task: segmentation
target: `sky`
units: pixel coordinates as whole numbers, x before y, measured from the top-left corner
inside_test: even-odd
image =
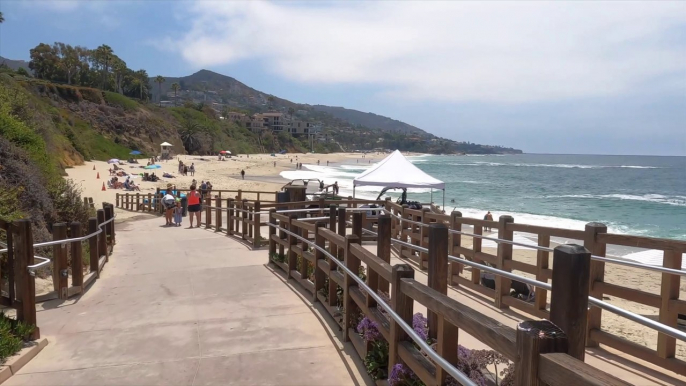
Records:
[[[350,1],[346,2],[304,1],[87,1],[0,0],[5,22],[0,25],[0,57],[29,60],[29,50],[40,43],[62,42],[94,48],[106,43],[133,69],[145,68],[151,76],[186,76],[204,68],[233,77],[261,91],[300,103],[340,106],[388,116],[450,139],[518,148],[530,153],[686,155],[686,1],[506,1],[463,2],[453,1]]]

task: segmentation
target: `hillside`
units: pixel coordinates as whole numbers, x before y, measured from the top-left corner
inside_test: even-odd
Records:
[[[334,117],[347,122],[353,125],[358,125],[373,129],[377,129],[383,131],[395,132],[408,134],[423,135],[427,134],[424,130],[400,121],[387,117],[371,113],[366,113],[356,110],[340,107],[336,107],[321,105],[315,105],[311,107],[315,110],[327,113]]]
[[[191,103],[211,106],[218,112],[229,110],[251,114],[269,112],[281,112],[298,119],[310,122],[327,137],[326,149],[342,148],[348,150],[399,149],[405,151],[411,151],[433,153],[467,153],[482,154],[521,153],[521,150],[501,147],[458,142],[437,137],[409,124],[383,116],[340,107],[300,104],[256,90],[233,78],[207,70],[201,70],[191,75],[183,77],[166,77],[163,83],[155,83],[155,78],[149,78],[154,102],[171,101],[175,104]],[[172,83],[179,83],[180,89],[175,95],[171,88]]]
[[[24,68],[26,71],[30,73],[31,71],[29,68],[29,63],[25,61],[21,60],[13,60],[7,59],[1,56],[0,57],[0,65],[4,64],[11,69],[16,71],[20,68]]]

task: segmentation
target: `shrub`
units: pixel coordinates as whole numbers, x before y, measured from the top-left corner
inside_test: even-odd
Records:
[[[31,334],[34,330],[35,326],[26,324],[22,322],[9,318],[0,312],[0,363],[4,363],[8,358],[21,350],[23,346],[24,342],[28,341]]]
[[[125,110],[134,111],[140,107],[139,103],[132,99],[123,95],[114,92],[104,91],[103,93],[105,101],[108,105],[120,107]]]

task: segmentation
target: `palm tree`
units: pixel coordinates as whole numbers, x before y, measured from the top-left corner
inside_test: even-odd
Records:
[[[273,104],[274,100],[275,100],[273,96],[269,96],[267,99],[269,104],[269,109],[272,109]]]
[[[292,118],[294,113],[295,113],[295,109],[293,107],[289,107],[288,112],[292,120]]]
[[[175,83],[172,83],[171,88],[174,92],[174,104],[176,107],[177,103],[177,94],[180,89],[180,87],[179,83]]]
[[[189,154],[199,149],[200,147],[200,142],[198,138],[198,134],[204,130],[202,126],[190,119],[188,119],[183,126],[179,131],[180,136],[185,149]]]
[[[96,58],[100,63],[102,67],[101,87],[104,91],[105,86],[105,82],[109,71],[110,64],[113,58],[113,52],[112,48],[107,45],[100,45],[96,50]]]
[[[5,19],[4,18],[2,12],[0,12],[0,23],[4,22]]]
[[[143,101],[143,89],[147,86],[149,81],[149,77],[146,70],[142,69],[135,72],[135,81],[136,86],[138,86],[140,93],[140,100]]]
[[[159,75],[155,77],[155,82],[158,83],[159,99],[159,105],[161,108],[161,99],[162,95],[161,90],[161,84],[165,82],[166,80],[165,78],[160,75]]]

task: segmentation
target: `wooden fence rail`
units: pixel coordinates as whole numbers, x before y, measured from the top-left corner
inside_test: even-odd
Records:
[[[608,228],[603,224],[589,223],[583,231],[516,223],[511,216],[501,216],[498,222],[464,217],[457,211],[450,214],[440,214],[411,209],[388,201],[385,208],[393,214],[391,232],[394,238],[427,248],[429,244],[425,233],[428,225],[438,223],[447,225],[451,234],[448,241],[450,255],[485,264],[510,272],[517,271],[532,275],[537,281],[547,282],[553,279],[555,269],[564,270],[562,261],[555,268],[552,263],[550,250],[552,238],[579,240],[592,254],[588,284],[589,295],[599,299],[609,295],[653,307],[659,310],[658,322],[677,328],[678,314],[686,314],[686,300],[680,298],[681,275],[661,272],[661,284],[659,294],[627,287],[621,284],[606,282],[604,278],[608,262],[601,260],[605,257],[608,245],[655,249],[663,251],[664,257],[662,267],[681,270],[682,254],[686,252],[686,241],[606,233]],[[602,312],[601,308],[591,307],[585,327],[585,345],[591,347],[603,344],[682,375],[686,375],[686,362],[676,357],[676,338],[658,332],[657,350],[633,343],[624,338],[602,330],[601,320]],[[451,262],[447,271],[450,285],[460,286],[492,299],[496,306],[504,309],[510,307],[518,309],[536,317],[550,319],[553,301],[546,289],[536,288],[533,302],[526,302],[509,295],[511,280],[500,277],[495,277],[495,289],[482,285],[480,269],[465,270],[463,263]],[[531,248],[544,247],[536,251],[535,265],[513,258],[512,245],[500,243],[490,251],[484,251],[481,237],[487,229],[497,231],[497,239],[513,241],[514,232],[520,232],[537,241]],[[423,269],[428,269],[426,256],[405,246],[393,246],[394,250],[403,258],[410,259]],[[453,231],[473,234],[477,236],[459,235]],[[471,241],[471,246],[467,247],[465,241]],[[648,268],[638,268],[647,273]]]
[[[313,302],[320,302],[341,327],[341,338],[352,343],[360,357],[364,358],[369,348],[354,328],[355,316],[360,313],[376,323],[381,335],[389,344],[389,372],[395,363],[405,363],[426,385],[445,384],[448,373],[420,353],[396,320],[390,317],[369,293],[384,293],[391,284],[390,306],[403,322],[412,325],[413,306],[416,301],[429,309],[429,334],[437,340],[436,352],[454,366],[457,362],[457,345],[459,328],[463,330],[515,362],[517,385],[549,384],[554,385],[625,385],[627,384],[590,366],[568,354],[569,347],[584,341],[573,328],[571,336],[549,321],[523,322],[516,331],[447,296],[448,247],[449,243],[448,228],[442,224],[434,224],[425,232],[428,241],[427,266],[429,270],[428,286],[414,280],[414,270],[408,265],[390,265],[391,238],[394,231],[391,216],[380,216],[377,220],[377,255],[360,245],[365,214],[361,212],[346,213],[346,208],[339,208],[335,214],[344,219],[352,215],[351,234],[346,234],[345,221],[342,229],[331,229],[336,222],[319,220],[314,225],[294,214],[280,214],[272,209],[269,215],[269,263],[283,270],[286,275],[311,293]],[[351,272],[359,272],[361,266],[366,268],[365,286],[361,287],[339,264],[343,264]],[[576,315],[570,299],[562,298],[558,303],[568,302],[572,312],[567,316],[571,318],[585,318],[586,314]],[[562,293],[565,283],[561,283],[558,291]],[[568,249],[559,253],[571,253]]]
[[[0,219],[0,237],[4,235],[7,252],[3,252],[7,257],[8,277],[8,294],[0,296],[2,305],[16,309],[17,319],[36,326],[36,303],[53,299],[66,299],[82,292],[97,279],[116,241],[113,206],[103,202],[103,209],[97,209],[97,217],[90,217],[86,232],[82,228],[82,224],[77,222],[52,224],[53,243],[48,246],[34,245],[32,228],[30,220],[7,221]],[[35,291],[35,277],[38,266],[36,259],[47,246],[52,249],[51,269],[53,278],[54,291],[37,297]],[[40,329],[37,325],[31,338],[36,339],[40,338]],[[87,254],[90,263],[84,267],[83,258]],[[84,242],[87,246],[88,254],[84,253]],[[71,286],[68,279],[71,272]],[[93,236],[83,239],[87,234]],[[101,233],[95,234],[101,228]]]

